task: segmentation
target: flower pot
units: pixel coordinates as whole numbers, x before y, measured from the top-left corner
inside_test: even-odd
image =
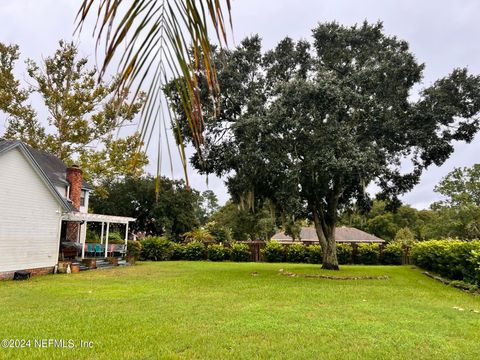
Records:
[[[71,273],[79,273],[80,271],[80,264],[78,263],[72,263],[71,266]]]
[[[86,266],[90,269],[96,269],[97,265],[96,267],[96,259],[83,259],[83,261],[82,261],[85,265]]]

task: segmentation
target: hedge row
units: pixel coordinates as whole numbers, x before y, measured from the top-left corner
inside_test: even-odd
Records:
[[[230,247],[226,247],[221,244],[213,244],[206,247],[202,242],[194,241],[184,244],[176,243],[162,237],[150,237],[141,241],[142,249],[140,258],[143,260],[164,261],[169,260],[191,260],[191,261],[208,259],[212,261],[217,261],[230,260],[238,262],[246,261],[250,261],[250,253],[248,245],[239,243],[232,243]]]
[[[480,241],[438,240],[432,240],[416,243],[411,250],[411,256],[413,263],[424,269],[437,273],[442,276],[454,280],[459,280],[470,283],[480,285]]]
[[[206,246],[201,242],[195,241],[185,244],[178,244],[161,237],[150,237],[142,241],[141,259],[158,261],[171,260],[202,260],[221,261],[225,260],[240,261],[250,261],[251,255],[248,245],[234,242],[228,247],[221,244],[214,244]],[[381,263],[396,265],[402,262],[403,251],[400,244],[390,244],[384,247],[382,261],[380,261],[380,249],[378,245],[372,244],[360,244],[354,260],[352,246],[348,244],[337,244],[337,257],[340,264],[349,264],[354,263],[373,265]],[[322,264],[322,248],[318,245],[312,245],[306,246],[299,243],[285,246],[275,241],[269,241],[261,251],[267,262],[284,262]]]
[[[376,244],[359,244],[355,258],[353,260],[353,250],[352,246],[348,244],[339,243],[336,245],[337,253],[337,257],[339,264],[349,264],[356,263],[360,264],[373,265],[381,263],[391,265],[398,265],[402,263],[402,258],[404,253],[401,244],[393,243],[386,245],[383,250],[383,258],[380,262],[380,247]],[[318,245],[310,245],[306,246],[299,243],[285,246],[275,241],[268,241],[262,253],[267,262],[283,262],[308,263],[318,264],[322,263],[322,248]]]

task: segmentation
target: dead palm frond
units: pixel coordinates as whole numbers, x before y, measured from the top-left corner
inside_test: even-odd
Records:
[[[104,60],[100,70],[100,76],[104,75],[108,67],[114,61],[115,55],[119,55],[118,70],[120,75],[119,94],[126,93],[130,89],[134,89],[135,98],[142,89],[148,93],[139,127],[142,142],[148,147],[152,134],[163,112],[162,106],[165,102],[162,90],[168,76],[174,77],[183,108],[187,116],[193,142],[200,154],[203,142],[203,119],[199,91],[198,76],[200,72],[205,74],[212,99],[216,103],[220,91],[212,58],[212,50],[209,35],[209,29],[213,30],[220,46],[227,45],[227,28],[224,13],[227,12],[231,29],[231,0],[134,0],[130,1],[114,0],[83,0],[77,15],[77,30],[81,30],[89,14],[95,11],[97,19],[93,33],[97,40],[97,47],[105,47]],[[187,183],[185,147],[180,137],[179,151]],[[171,119],[173,124],[175,129],[175,119]]]

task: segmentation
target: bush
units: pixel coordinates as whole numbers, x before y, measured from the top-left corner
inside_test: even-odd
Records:
[[[404,253],[403,247],[401,243],[399,242],[393,242],[387,245],[386,245],[384,249],[383,250],[383,263],[389,265],[401,265]]]
[[[127,245],[127,251],[126,255],[135,259],[137,259],[140,257],[142,250],[142,245],[140,241],[138,241],[128,240]]]
[[[205,248],[204,244],[200,241],[194,241],[187,243],[184,247],[184,258],[187,260],[201,260],[205,259],[206,251],[205,253]]]
[[[284,259],[284,246],[278,242],[274,240],[272,240],[267,242],[265,248],[261,250],[261,252],[264,256],[267,262],[282,262]]]
[[[380,251],[379,246],[376,244],[360,244],[358,247],[358,252],[357,250],[358,258],[358,262],[361,264],[370,265],[374,265],[378,264]]]
[[[308,262],[312,264],[321,264],[323,260],[323,253],[320,245],[311,245],[306,247],[306,257]]]
[[[351,245],[347,244],[339,243],[336,244],[336,249],[337,257],[339,264],[348,264],[352,263],[352,254],[353,250]]]
[[[432,271],[453,280],[461,280],[466,282],[480,284],[480,271],[478,261],[476,255],[480,250],[480,241],[442,240],[432,240],[417,243],[413,245],[411,252],[411,258],[416,265],[426,270]]]
[[[207,256],[209,260],[214,261],[222,261],[226,259],[226,248],[222,245],[224,244],[212,244],[207,247]]]
[[[232,240],[232,231],[229,227],[223,226],[214,221],[211,221],[205,225],[205,229],[208,230],[210,234],[214,237],[215,241],[219,243],[230,243]]]
[[[251,257],[249,246],[246,244],[234,242],[231,246],[230,253],[230,257],[232,261],[239,262],[246,262],[250,261]]]
[[[304,245],[300,243],[296,243],[296,244],[289,245],[286,250],[286,261],[289,262],[297,263],[301,263],[306,261],[306,250]]]
[[[146,260],[161,261],[170,260],[173,250],[173,243],[166,238],[162,237],[148,237],[141,241],[142,250],[141,253],[141,259]]]
[[[177,243],[172,243],[172,251],[171,260],[181,260],[185,259],[185,256],[184,245]]]
[[[119,232],[110,232],[108,238],[110,244],[124,244],[125,240]]]
[[[87,226],[86,234],[86,238],[85,242],[88,243],[100,243],[100,235],[94,230],[88,227]]]

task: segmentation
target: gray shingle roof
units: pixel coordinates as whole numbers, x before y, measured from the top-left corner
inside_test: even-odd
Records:
[[[346,227],[342,226],[335,229],[335,236],[337,242],[350,242],[367,243],[384,243],[385,241],[373,235],[352,227]],[[310,242],[318,242],[318,238],[314,227],[302,227],[300,235],[301,241]],[[294,240],[289,236],[282,231],[275,234],[272,238],[272,240],[276,240],[280,242],[291,242]]]
[[[35,149],[23,143],[23,144],[30,154],[35,160],[39,166],[47,176],[52,183],[57,186],[68,186],[68,182],[66,179],[66,170],[67,166],[64,162],[55,156],[47,152],[40,150]],[[6,140],[0,139],[0,153],[4,149],[15,146],[17,144],[21,141],[10,140]],[[82,188],[88,190],[92,189],[90,185],[84,180],[82,184]]]

